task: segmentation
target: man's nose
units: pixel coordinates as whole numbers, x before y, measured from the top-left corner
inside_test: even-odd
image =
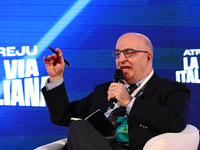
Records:
[[[127,60],[127,59],[124,53],[122,51],[121,54],[119,56],[118,60],[121,62],[123,62]]]

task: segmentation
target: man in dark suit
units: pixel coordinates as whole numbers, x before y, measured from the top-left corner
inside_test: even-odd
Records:
[[[80,100],[69,103],[69,102],[63,81],[64,63],[61,50],[57,49],[55,50],[59,53],[58,57],[54,53],[52,56],[44,57],[45,66],[50,77],[46,86],[42,89],[49,111],[52,123],[59,125],[66,126],[70,125],[68,135],[68,149],[82,150],[87,149],[99,149],[109,150],[116,149],[120,150],[124,149],[137,150],[141,150],[146,142],[151,138],[159,134],[170,132],[179,132],[185,128],[186,126],[188,114],[188,104],[190,96],[190,91],[186,86],[180,83],[167,79],[160,78],[155,72],[152,67],[153,53],[153,48],[150,40],[144,35],[136,33],[126,33],[119,38],[116,44],[116,49],[112,53],[114,58],[116,58],[116,66],[123,71],[123,80],[124,84],[108,82],[97,86],[88,96]],[[107,140],[100,134],[86,121],[79,121],[71,123],[70,119],[74,117],[83,119],[96,110],[99,109],[107,116],[114,110],[120,107],[125,107],[128,126],[129,143],[117,142],[115,139],[111,141]],[[136,84],[138,86],[130,95],[127,91],[127,88],[132,84]],[[117,98],[117,103],[113,109],[109,107],[109,101],[113,98]]]

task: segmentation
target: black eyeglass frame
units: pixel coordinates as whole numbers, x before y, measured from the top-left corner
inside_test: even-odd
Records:
[[[132,56],[133,52],[137,52],[150,53],[148,51],[144,51],[140,50],[130,49],[120,50],[116,49],[116,50],[111,51],[113,57],[115,58],[119,58],[120,54],[123,53],[126,58],[128,58]],[[127,51],[131,51],[131,52],[130,56],[128,56],[124,53]],[[117,57],[116,52],[119,52],[119,54]]]

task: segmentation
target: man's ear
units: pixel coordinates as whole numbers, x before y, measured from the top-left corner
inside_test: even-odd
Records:
[[[150,53],[147,53],[147,64],[148,64],[152,62],[153,57],[152,53],[148,52]]]

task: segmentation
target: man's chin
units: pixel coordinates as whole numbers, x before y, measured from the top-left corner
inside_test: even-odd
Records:
[[[130,80],[130,78],[127,78],[125,75],[124,78],[126,84],[127,82],[127,85]]]

